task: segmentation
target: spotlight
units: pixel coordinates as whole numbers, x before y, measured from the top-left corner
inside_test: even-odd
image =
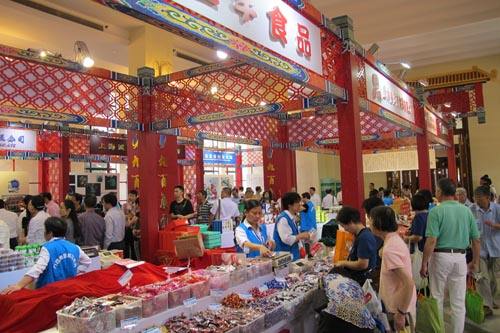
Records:
[[[74,45],[75,59],[75,61],[79,63],[86,68],[90,68],[94,65],[94,61],[85,42],[81,41],[76,41]]]
[[[446,108],[451,108],[451,102],[447,102],[443,104]]]
[[[82,64],[85,68],[89,68],[93,67],[94,63],[94,61],[90,56],[89,58],[88,56],[83,59]]]
[[[221,50],[217,50],[216,53],[217,57],[222,60],[224,60],[228,58],[228,54],[225,52]]]
[[[213,95],[217,94],[218,90],[218,87],[215,85],[213,85],[210,89],[210,93]]]
[[[403,68],[407,69],[411,69],[411,65],[407,62],[402,62],[400,63]]]
[[[48,54],[47,53],[45,50],[41,50],[39,54],[40,58],[43,58],[47,57]]]

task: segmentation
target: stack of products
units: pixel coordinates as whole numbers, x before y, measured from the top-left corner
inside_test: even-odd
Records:
[[[27,263],[23,254],[13,251],[10,249],[0,249],[0,273],[3,272],[19,270],[25,268]],[[34,265],[32,263],[30,266]]]
[[[221,247],[221,233],[217,231],[204,231],[206,232],[202,232],[203,242],[205,248],[207,249],[211,249]]]
[[[116,312],[108,301],[90,298],[81,298],[79,299],[75,299],[72,304],[58,311],[57,315],[58,331],[62,333],[68,332],[75,333],[79,333],[94,332],[98,333],[103,332],[108,332],[116,328]]]
[[[41,244],[29,244],[31,245],[26,245],[16,246],[15,251],[21,253],[21,254],[24,258],[24,262],[26,267],[30,267],[32,266],[37,262],[41,248]]]

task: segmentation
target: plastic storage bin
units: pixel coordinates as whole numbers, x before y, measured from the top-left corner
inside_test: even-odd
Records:
[[[72,316],[68,314],[62,313],[62,311],[57,311],[57,320],[58,332],[63,333],[99,333],[110,332],[116,328],[116,316],[115,311],[111,311],[99,314],[95,316],[88,318],[83,318]]]
[[[230,273],[228,272],[212,272],[211,275],[209,282],[210,284],[210,289],[215,289],[226,290],[230,288],[231,284]]]
[[[265,325],[265,315],[263,314],[258,317],[252,321],[245,325],[240,325],[239,328],[239,332],[242,333],[253,333],[260,332],[264,331]]]
[[[287,318],[288,314],[283,305],[281,304],[282,305],[277,305],[277,306],[274,310],[270,311],[265,314],[265,328],[269,328],[275,325],[279,322]]]
[[[191,289],[190,285],[187,285],[187,286],[179,288],[175,290],[169,292],[168,303],[170,308],[172,309],[178,306],[183,305],[183,301],[190,298],[191,296]]]
[[[247,268],[245,267],[240,267],[230,273],[231,287],[234,287],[242,284],[246,282],[247,280]]]
[[[110,295],[100,298],[100,299],[112,301],[114,297],[118,297],[121,299],[126,301],[126,303],[114,306],[113,307],[115,311],[116,317],[116,326],[121,328],[121,321],[135,317],[141,320],[142,316],[142,299],[136,297],[121,295]]]
[[[208,279],[205,281],[201,281],[190,285],[191,291],[191,297],[196,297],[194,298],[200,299],[202,298],[210,295],[210,284]]]
[[[248,265],[247,268],[247,280],[250,281],[260,276],[259,273],[259,268],[255,265]]]

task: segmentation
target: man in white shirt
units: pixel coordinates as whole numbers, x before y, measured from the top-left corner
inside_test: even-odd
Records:
[[[124,243],[126,220],[125,216],[122,210],[116,206],[118,201],[115,195],[111,193],[105,195],[102,199],[103,205],[107,212],[104,218],[106,226],[104,245],[104,248],[110,250],[116,249],[119,250],[124,250]]]
[[[240,216],[240,211],[239,213],[238,205],[232,201],[231,196],[231,189],[227,187],[222,189],[221,195],[221,199],[214,204],[211,210],[211,214],[212,220],[221,220],[223,221],[231,219],[234,221],[238,220]],[[220,208],[218,207],[220,203]]]
[[[5,221],[0,220],[0,248],[7,249],[9,248],[10,244],[10,234],[8,225],[4,222]]]
[[[13,249],[18,245],[18,233],[17,218],[17,214],[14,213],[5,209],[5,201],[0,199],[0,220],[4,221],[8,226],[9,227],[10,237],[10,248]]]
[[[29,223],[28,229],[27,240],[27,244],[35,244],[33,243],[41,244],[45,243],[45,236],[44,238],[45,229],[44,224],[46,219],[50,217],[50,215],[44,211],[45,207],[44,199],[40,196],[33,196],[30,201],[28,205],[28,209],[30,212],[32,217]]]
[[[310,199],[312,203],[313,203],[315,207],[317,207],[321,205],[321,199],[320,195],[316,193],[316,188],[314,187],[310,187],[309,190],[309,194],[311,195],[311,199]]]
[[[338,192],[337,191],[336,200],[338,205],[342,205],[342,191],[340,188]]]
[[[332,190],[330,189],[325,190],[326,194],[322,202],[322,208],[325,209],[329,209],[333,207],[334,205],[338,205],[337,204],[335,197],[332,194]]]

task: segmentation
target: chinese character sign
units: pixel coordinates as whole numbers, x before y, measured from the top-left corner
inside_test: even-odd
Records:
[[[29,151],[36,151],[36,131],[3,128],[0,131],[0,150],[6,150]]]
[[[127,156],[127,147],[126,140],[122,139],[108,138],[104,137],[100,137],[96,135],[92,135],[90,139],[90,154],[101,155],[110,155]]]
[[[203,158],[204,164],[221,165],[235,165],[236,163],[236,154],[233,152],[226,152],[208,151],[204,151],[203,156]]]
[[[252,41],[257,43],[310,70],[322,75],[321,40],[321,32],[319,27],[303,16],[282,0],[220,0],[216,2],[209,0],[171,0],[175,3],[196,13],[200,16],[212,20]]]

